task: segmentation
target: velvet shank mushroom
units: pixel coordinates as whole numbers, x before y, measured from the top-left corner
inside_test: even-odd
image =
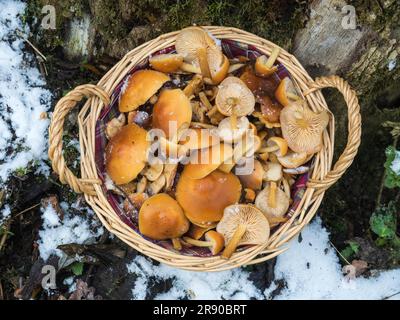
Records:
[[[214,171],[202,179],[192,179],[187,176],[187,168],[185,168],[181,175],[176,188],[176,198],[183,209],[185,214],[192,223],[202,226],[206,226],[221,219],[223,214],[224,208],[239,201],[241,193],[241,185],[239,179],[231,173],[224,173],[218,170]]]
[[[128,124],[121,129],[109,142],[106,148],[106,171],[115,184],[119,185],[128,183],[137,177],[138,174],[142,171],[146,164],[147,156],[147,152],[150,145],[146,138],[147,136],[147,131],[135,124]]]
[[[254,165],[253,170],[251,174],[243,175],[238,175],[239,178],[244,188],[248,188],[254,190],[260,190],[262,187],[263,178],[264,174],[264,169],[260,162],[258,160],[254,160]]]
[[[271,226],[277,225],[277,222],[281,222],[283,217],[286,213],[289,207],[289,202],[290,198],[289,198],[284,191],[279,188],[276,188],[275,191],[272,190],[271,185],[267,185],[257,196],[255,200],[255,206],[261,210],[268,220]],[[275,206],[269,206],[271,196],[271,192],[274,192],[276,197]]]
[[[282,129],[282,134],[287,142],[290,149],[298,153],[302,153],[313,154],[319,151],[322,147],[323,142],[322,139],[322,133],[327,126],[329,121],[329,116],[327,112],[323,111],[319,113],[316,113],[309,109],[305,101],[301,100],[289,105],[282,110],[280,117]]]
[[[195,246],[202,247],[208,247],[213,255],[217,255],[223,248],[225,243],[224,238],[221,234],[213,230],[209,230],[205,235],[205,241],[194,239],[187,237],[182,238],[185,242]]]
[[[189,223],[177,201],[165,193],[161,193],[151,197],[144,202],[139,212],[139,231],[144,235],[155,240],[164,240],[178,238],[187,232],[189,228]]]
[[[237,129],[237,117],[245,116],[251,114],[254,110],[255,102],[255,98],[253,94],[243,81],[236,77],[231,76],[221,81],[223,82],[219,85],[219,89],[215,100],[218,111],[222,114],[230,117],[232,129]]]
[[[273,65],[275,62],[280,52],[280,48],[278,47],[274,47],[271,52],[271,54],[268,59],[265,55],[262,55],[256,59],[255,66],[255,70],[257,75],[265,77],[269,76],[275,72],[277,71],[278,67]]]
[[[156,71],[152,70],[139,70],[134,73],[127,81],[126,85],[122,88],[122,94],[119,103],[119,112],[127,112],[132,111],[136,109],[140,106],[147,102],[162,86],[166,82],[170,80],[169,76],[161,72]]]
[[[268,221],[262,212],[252,205],[240,204],[235,204],[225,208],[223,216],[217,227],[217,232],[221,233],[224,237],[226,246],[222,254],[222,258],[229,259],[239,245],[253,245],[265,243],[269,239],[270,229]]]
[[[275,153],[278,156],[285,156],[288,150],[288,145],[285,139],[275,136],[269,138],[266,143],[267,146],[258,150],[260,153],[271,152]]]
[[[285,107],[290,103],[301,99],[298,95],[292,81],[289,77],[285,77],[280,83],[278,87],[275,92],[275,98],[277,99],[279,103]]]
[[[249,121],[247,117],[243,116],[237,119],[235,128],[232,128],[230,118],[226,118],[221,121],[218,126],[218,133],[220,138],[224,141],[230,143],[239,141],[249,128]]]
[[[282,156],[278,156],[278,160],[283,167],[291,169],[296,168],[308,161],[308,156],[306,152],[298,153],[291,151],[289,151],[286,155]]]
[[[183,56],[179,54],[173,54],[169,53],[171,54],[164,54],[156,55],[150,58],[149,62],[153,69],[165,73],[169,73],[174,72],[179,69],[183,62]]]
[[[190,124],[192,116],[192,110],[190,102],[186,95],[185,95],[181,89],[172,89],[170,90],[163,90],[160,95],[157,102],[154,106],[153,111],[153,117],[152,124],[153,128],[157,128],[163,130],[167,138],[167,139],[177,134],[173,129],[178,130],[182,125],[186,124]]]

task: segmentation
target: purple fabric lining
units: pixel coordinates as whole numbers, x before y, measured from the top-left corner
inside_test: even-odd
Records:
[[[117,85],[112,94],[110,105],[104,107],[96,124],[95,151],[95,158],[98,174],[103,183],[102,187],[110,204],[122,221],[132,228],[132,232],[136,232],[140,234],[137,224],[134,217],[130,217],[122,208],[123,199],[119,196],[107,190],[104,183],[106,175],[104,160],[104,156],[107,140],[105,133],[106,124],[113,118],[119,116],[118,103],[122,88],[128,77],[138,70],[148,67],[148,58],[147,58],[129,71],[122,81]],[[239,56],[244,56],[250,59],[254,59],[262,54],[254,47],[230,40],[222,40],[221,43],[224,54],[230,59]],[[291,191],[293,201],[289,209],[289,214],[295,211],[306,189],[306,184],[308,180],[308,174],[306,173],[298,177]],[[212,256],[207,248],[191,247],[193,248],[184,247],[180,254],[192,256]],[[287,70],[282,64],[278,64],[278,71],[273,75],[279,81],[288,76],[290,76]],[[174,252],[171,241],[156,241],[143,237],[148,240]],[[152,54],[155,55],[174,52],[175,50],[174,45]]]

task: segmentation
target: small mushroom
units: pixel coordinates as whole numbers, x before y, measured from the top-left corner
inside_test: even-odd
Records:
[[[267,77],[277,71],[278,67],[273,65],[275,62],[280,52],[280,48],[278,47],[274,47],[271,52],[270,56],[268,58],[264,55],[262,55],[256,59],[255,65],[255,69],[256,73],[258,76]]]
[[[108,142],[106,149],[106,171],[115,184],[119,185],[128,183],[137,177],[138,174],[142,171],[146,164],[147,156],[147,152],[150,145],[149,141],[147,141],[147,131],[135,124],[127,124]]]
[[[199,66],[196,66],[190,63],[183,62],[181,66],[180,65],[180,70],[187,73],[192,73],[200,75],[202,74],[201,70]]]
[[[292,168],[284,168],[283,171],[285,173],[295,175],[303,174],[309,171],[310,168],[307,166],[298,166],[300,167]]]
[[[107,123],[105,132],[108,139],[110,139],[116,135],[126,123],[126,118],[124,113],[122,113],[117,117],[112,119]]]
[[[143,176],[139,181],[137,184],[136,192],[139,193],[144,193],[147,187],[147,182],[148,182],[147,178]]]
[[[285,77],[280,83],[278,87],[275,92],[275,97],[278,101],[279,103],[285,107],[289,105],[291,102],[300,100],[301,99],[297,93],[297,92],[292,81],[289,77]]]
[[[316,113],[309,109],[305,101],[301,99],[301,101],[296,102],[289,105],[282,110],[280,118],[282,127],[282,134],[287,142],[290,149],[298,153],[302,153],[304,152],[310,155],[315,153],[321,150],[323,143],[322,138],[322,134],[329,122],[329,114],[325,111],[318,113]]]
[[[149,198],[147,194],[145,193],[133,193],[129,195],[127,199],[124,200],[124,204],[123,205],[125,213],[131,211],[129,210],[130,206],[132,206],[137,210],[139,210],[145,201]]]
[[[277,187],[277,182],[281,179],[282,179],[283,172],[282,171],[282,167],[279,163],[267,162],[266,165],[266,170],[262,179],[269,182],[270,189],[268,201],[268,206],[272,207],[273,208],[277,206],[277,201],[276,192],[278,188]]]
[[[218,168],[220,165],[233,157],[233,151],[231,146],[227,144],[221,143],[218,145],[210,146],[209,148],[197,150],[190,156],[189,163],[185,167],[185,171],[188,177],[192,179],[199,179],[203,178]]]
[[[183,237],[184,241],[192,245],[199,247],[208,247],[213,255],[217,255],[223,248],[225,243],[224,241],[224,237],[219,233],[213,230],[209,230],[205,235],[205,241],[204,241],[193,239],[189,237]]]
[[[288,150],[288,145],[286,141],[286,140],[280,137],[275,136],[270,138],[269,138],[266,143],[268,145],[264,148],[262,148],[257,151],[260,153],[271,152],[275,153],[278,157],[281,156],[285,156]]]
[[[197,240],[201,239],[206,232],[216,227],[217,223],[215,223],[205,227],[201,227],[195,224],[191,224],[189,230],[186,234],[189,237],[193,239]]]
[[[235,64],[231,64],[228,70],[228,74],[229,74],[233,73],[237,71],[245,66],[245,64],[241,63],[233,63]]]
[[[289,202],[290,198],[286,194],[286,193],[279,188],[273,191],[272,185],[268,185],[261,191],[260,191],[255,200],[255,206],[261,210],[268,220],[272,226],[276,225],[277,219],[283,218],[287,211],[289,207]],[[275,202],[276,206],[271,206],[269,205],[272,191],[273,193],[274,191],[276,200]]]
[[[190,102],[187,97],[181,89],[173,89],[169,90],[167,89],[162,91],[157,102],[154,106],[153,111],[153,115],[152,124],[153,128],[162,129],[168,139],[177,133],[173,130],[176,130],[186,123],[190,124],[192,116],[192,110]]]
[[[226,246],[221,257],[225,259],[229,259],[235,251],[238,246],[243,245],[250,245],[263,244],[269,239],[270,229],[268,221],[262,212],[252,205],[244,204],[235,204],[225,208],[223,216],[217,227],[217,232],[221,233],[224,237]]]
[[[211,78],[213,84],[216,85],[223,81],[228,73],[230,65],[229,60],[225,55],[224,56],[218,47],[217,49],[209,50],[208,54],[208,58],[210,70]]]
[[[191,222],[204,227],[220,220],[223,214],[223,210],[227,206],[238,202],[241,194],[241,185],[239,179],[231,173],[224,173],[218,170],[214,171],[208,175],[201,179],[191,179],[187,173],[187,167],[185,167],[181,175],[176,188],[176,199],[184,210],[185,214]]]
[[[176,54],[171,53],[167,54],[162,54],[156,55],[150,58],[149,62],[153,69],[165,73],[169,73],[174,72],[179,69],[183,62],[183,56],[179,54]]]
[[[232,127],[230,118],[226,118],[221,121],[218,126],[218,133],[220,138],[224,141],[230,143],[239,141],[249,128],[249,121],[247,117],[246,116],[242,116],[237,119],[236,123],[236,127]]]
[[[263,180],[264,174],[264,169],[262,165],[259,160],[254,160],[254,164],[252,173],[247,175],[237,175],[240,180],[244,188],[248,188],[254,190],[260,190],[262,187]]]
[[[247,200],[249,202],[254,202],[256,195],[255,191],[254,190],[249,188],[245,188],[244,190],[245,194],[245,200]]]
[[[207,99],[207,95],[203,92],[199,92],[199,97],[201,102],[207,111],[211,110],[213,106],[211,104],[208,98]]]
[[[179,143],[188,150],[195,150],[207,148],[215,145],[220,143],[220,139],[217,134],[215,129],[211,129],[189,128],[181,138]]]
[[[134,73],[127,81],[126,85],[122,89],[122,94],[119,103],[119,112],[127,112],[132,111],[136,109],[140,106],[144,104],[148,100],[161,88],[164,83],[170,80],[169,76],[161,72],[156,71],[152,70],[139,70]]]
[[[254,110],[255,102],[255,98],[252,92],[251,92],[243,81],[236,77],[230,76],[221,82],[216,98],[216,105],[220,113],[226,116],[229,116],[231,120],[231,125],[233,129],[236,129],[237,123],[237,117],[245,116],[251,114]]]
[[[282,156],[278,156],[278,160],[284,168],[289,168],[291,169],[296,168],[300,166],[305,163],[308,159],[308,156],[306,152],[297,153],[290,150],[289,150],[286,155]]]
[[[144,202],[139,212],[139,230],[143,235],[155,240],[164,240],[178,238],[187,232],[189,228],[189,223],[177,201],[165,193],[161,193],[151,197]]]

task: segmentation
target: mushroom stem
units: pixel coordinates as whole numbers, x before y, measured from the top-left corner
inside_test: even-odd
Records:
[[[221,256],[224,259],[229,259],[232,255],[236,249],[239,243],[246,231],[246,225],[242,224],[239,224],[233,235],[231,239],[226,246]]]
[[[266,67],[271,68],[272,68],[280,52],[280,48],[278,47],[274,47],[271,52],[271,54],[268,59],[266,63],[265,64]]]
[[[199,95],[200,100],[204,106],[205,106],[207,110],[211,110],[213,106],[211,104],[209,100],[204,92],[200,92]]]
[[[270,191],[268,197],[268,206],[272,208],[275,208],[276,206],[276,189],[277,187],[276,182],[271,182],[270,185]]]
[[[202,75],[206,78],[210,78],[211,80],[211,75],[208,62],[207,59],[207,55],[206,48],[202,47],[197,49],[197,55],[199,62],[200,67]]]
[[[200,68],[197,67],[192,64],[184,62],[180,67],[181,70],[185,72],[192,73],[201,74],[201,72]]]
[[[232,130],[236,130],[237,128],[237,117],[235,113],[232,113],[231,117],[230,118],[230,122]]]
[[[282,180],[283,186],[285,193],[287,196],[288,197],[290,198],[290,187],[288,182],[284,177]]]
[[[267,153],[272,152],[279,150],[279,146],[278,145],[274,145],[274,146],[262,148],[258,150],[258,153],[264,153],[269,152]]]
[[[188,97],[190,98],[196,91],[196,90],[202,86],[202,76],[197,74],[189,81],[189,82],[183,90],[184,94]]]
[[[287,92],[287,97],[292,100],[295,100],[296,101],[301,99],[298,95],[290,92]]]
[[[182,250],[182,246],[181,242],[179,238],[173,238],[172,241],[173,247],[174,249],[179,251]]]
[[[192,245],[199,247],[211,247],[213,245],[211,241],[204,241],[193,239],[189,237],[183,237],[184,241]]]

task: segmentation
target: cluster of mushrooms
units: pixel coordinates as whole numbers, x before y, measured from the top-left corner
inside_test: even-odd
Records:
[[[106,127],[106,133],[109,140],[105,156],[106,169],[109,180],[107,184],[108,189],[124,197],[123,209],[137,222],[140,233],[153,240],[171,240],[175,250],[182,250],[183,246],[208,248],[213,256],[221,253],[222,258],[229,259],[239,246],[262,244],[268,240],[271,229],[288,219],[287,212],[291,202],[291,188],[297,175],[307,172],[309,168],[306,164],[322,147],[322,134],[328,123],[329,117],[328,112],[314,113],[298,94],[291,79],[287,77],[277,82],[275,73],[277,69],[276,60],[279,55],[279,49],[273,49],[269,57],[262,55],[254,61],[242,56],[229,60],[223,53],[217,39],[200,27],[190,27],[180,31],[175,42],[176,53],[159,54],[149,57],[149,67],[135,72],[124,82],[119,101],[119,116],[111,120]],[[151,143],[147,137],[150,129],[160,129],[165,135],[157,140],[167,155],[166,161],[148,162],[148,156]],[[250,159],[254,162],[252,171],[245,174],[235,174],[235,169]],[[213,157],[213,161],[182,163],[181,158],[189,155],[193,159]],[[176,123],[177,130],[170,130],[170,122]]]

